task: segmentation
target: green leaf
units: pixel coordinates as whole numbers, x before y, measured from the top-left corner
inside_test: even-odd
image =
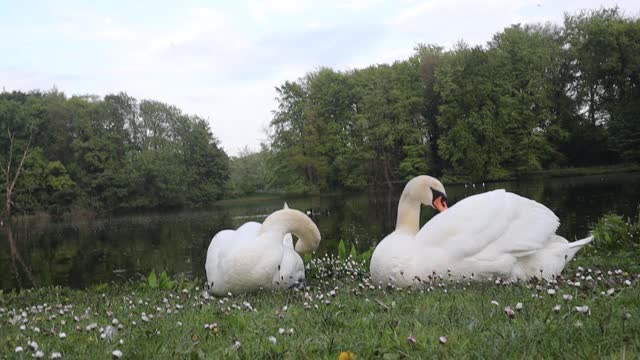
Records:
[[[346,258],[346,248],[345,244],[343,240],[340,240],[339,244],[338,245],[338,258],[341,260],[345,260]]]
[[[357,257],[357,251],[354,245],[352,244],[350,251],[350,256],[354,259],[358,258]]]
[[[148,287],[149,287],[153,289],[158,288],[158,282],[155,270],[152,270],[152,271],[149,276],[147,282]]]

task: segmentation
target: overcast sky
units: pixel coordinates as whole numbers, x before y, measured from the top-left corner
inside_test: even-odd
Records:
[[[104,95],[123,91],[139,99],[152,99],[178,106],[185,112],[206,118],[226,151],[233,155],[246,145],[255,151],[266,137],[265,130],[276,107],[274,87],[324,65],[343,70],[390,62],[408,57],[417,43],[434,43],[448,47],[462,39],[471,44],[484,44],[493,34],[513,23],[550,22],[561,23],[564,12],[618,5],[628,16],[640,15],[640,0],[605,1],[491,0],[434,0],[428,1],[338,0],[316,1],[299,0],[247,1],[14,1],[0,0],[0,85],[6,90],[50,89],[54,86],[68,95],[81,94]]]

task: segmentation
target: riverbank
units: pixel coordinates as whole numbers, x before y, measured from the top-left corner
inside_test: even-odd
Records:
[[[29,358],[40,350],[47,359],[57,352],[64,358],[105,358],[122,353],[124,358],[245,358],[336,359],[342,353],[344,359],[457,358],[472,356],[488,358],[633,357],[640,355],[640,270],[632,253],[600,254],[591,252],[568,265],[563,278],[554,283],[507,284],[500,281],[479,284],[455,283],[440,279],[421,291],[373,287],[367,277],[366,268],[351,261],[341,261],[328,257],[313,260],[308,275],[311,287],[305,291],[281,291],[213,298],[204,295],[199,282],[182,281],[169,291],[141,282],[101,285],[89,289],[45,288],[0,294],[0,352],[7,358]]]
[[[555,178],[564,177],[581,176],[600,175],[622,173],[627,173],[640,172],[640,165],[616,165],[614,166],[590,167],[576,167],[553,169],[549,169],[525,173],[517,177],[516,180],[535,178],[539,179],[542,178]]]

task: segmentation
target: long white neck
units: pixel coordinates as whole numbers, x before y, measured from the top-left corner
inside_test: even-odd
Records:
[[[404,191],[399,201],[397,218],[396,227],[396,231],[401,231],[414,236],[419,230],[420,211],[421,203],[410,196]]]
[[[266,218],[261,227],[259,234],[271,233],[280,245],[283,239],[286,234],[291,233],[295,235],[299,238],[294,249],[298,252],[302,254],[311,252],[316,250],[320,241],[320,233],[317,227],[312,220],[300,211],[286,208],[273,213]]]

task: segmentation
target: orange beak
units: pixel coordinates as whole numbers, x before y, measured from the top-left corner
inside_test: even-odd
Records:
[[[442,212],[448,209],[448,207],[446,201],[447,200],[444,200],[442,196],[440,196],[433,201],[433,203],[436,209],[440,212]]]

